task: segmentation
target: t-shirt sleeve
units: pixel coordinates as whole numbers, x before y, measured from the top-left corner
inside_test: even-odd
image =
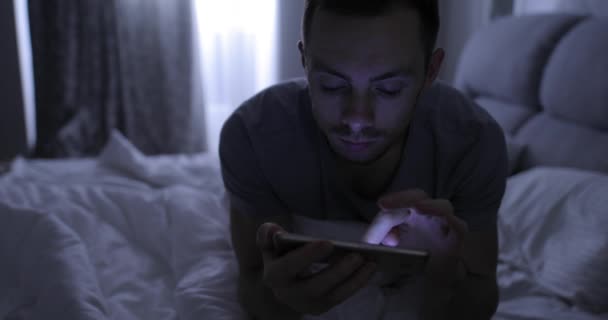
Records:
[[[239,115],[235,113],[224,124],[220,137],[219,154],[220,158],[222,175],[225,187],[230,197],[231,205],[236,207],[240,212],[253,215],[260,218],[287,214],[286,208],[282,205],[265,176],[258,161],[250,137],[242,120]]]
[[[459,167],[459,175],[460,181],[457,185],[452,201],[455,209],[455,214],[465,220],[472,231],[486,229],[496,225],[498,211],[505,191],[508,172],[508,164],[504,134],[499,126],[493,120],[483,125],[477,140]]]

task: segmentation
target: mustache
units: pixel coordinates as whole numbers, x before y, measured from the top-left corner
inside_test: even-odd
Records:
[[[377,129],[373,127],[366,127],[361,130],[357,132],[353,131],[350,126],[346,125],[342,125],[334,127],[330,131],[330,132],[344,138],[347,138],[355,140],[370,140],[374,139],[379,138],[386,134],[381,130]]]

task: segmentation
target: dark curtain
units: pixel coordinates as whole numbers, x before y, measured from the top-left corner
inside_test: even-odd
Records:
[[[105,144],[112,129],[118,129],[141,150],[147,154],[190,153],[204,151],[205,145],[203,111],[196,51],[193,38],[192,0],[29,0],[36,91],[37,117],[37,145],[33,157],[76,157],[96,155]]]

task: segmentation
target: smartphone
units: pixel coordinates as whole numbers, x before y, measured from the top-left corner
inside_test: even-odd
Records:
[[[376,245],[364,243],[322,239],[291,233],[278,233],[274,235],[275,245],[282,254],[308,243],[321,240],[328,241],[333,244],[334,248],[329,259],[332,257],[344,255],[351,253],[358,253],[367,260],[376,263],[378,271],[400,276],[421,274],[424,270],[429,256],[428,252],[424,251],[406,249],[389,247],[381,245]]]

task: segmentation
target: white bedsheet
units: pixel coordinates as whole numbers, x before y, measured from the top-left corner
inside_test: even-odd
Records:
[[[236,267],[227,234],[228,218],[223,197],[223,189],[216,159],[206,155],[145,158],[119,135],[115,135],[99,159],[55,162],[17,160],[10,173],[0,178],[0,235],[0,319],[8,319],[9,313],[17,319],[147,319],[240,319],[244,316],[235,298],[236,284],[233,278],[223,275],[236,274]]]
[[[608,176],[602,174],[573,169],[547,167],[528,170],[510,178],[499,214],[500,263],[498,267],[498,279],[501,290],[501,300],[495,320],[547,319],[556,320],[608,320],[608,313],[602,311],[591,312],[591,305],[606,306],[608,301],[608,291],[605,273],[608,260],[606,256],[608,219],[606,214],[608,187]]]

